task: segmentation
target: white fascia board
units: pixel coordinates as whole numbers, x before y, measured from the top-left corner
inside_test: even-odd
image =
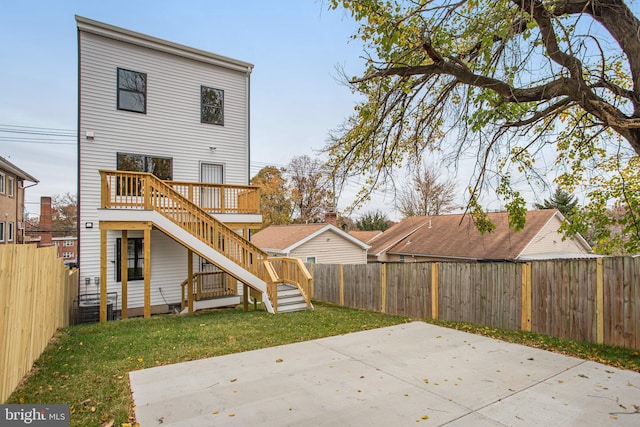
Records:
[[[161,39],[93,20],[75,15],[78,30],[86,32],[155,50],[218,66],[225,68],[250,74],[253,68],[253,64],[194,48]]]

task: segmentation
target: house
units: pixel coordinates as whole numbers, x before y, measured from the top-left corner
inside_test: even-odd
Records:
[[[53,245],[57,247],[58,257],[63,258],[67,265],[75,265],[77,262],[77,237],[73,236],[66,236],[62,237],[53,237],[52,239]]]
[[[212,306],[236,304],[249,293],[261,298],[270,312],[277,312],[278,291],[273,283],[287,279],[277,275],[277,269],[268,267],[267,255],[248,241],[249,229],[260,228],[259,188],[249,185],[250,138],[249,129],[250,80],[253,64],[174,43],[82,17],[76,16],[78,35],[79,77],[78,175],[79,179],[79,264],[84,292],[100,294],[100,320],[106,320],[108,308],[121,312],[121,316],[167,312],[179,306],[191,312],[207,299]]]
[[[565,239],[559,229],[564,218],[558,210],[547,210],[527,211],[525,227],[518,233],[509,228],[507,212],[488,213],[488,218],[497,226],[493,232],[481,234],[474,225],[471,217],[460,214],[433,216],[409,217],[366,242],[372,246],[369,252],[369,262],[476,261],[494,261],[567,258],[579,258],[592,256],[589,244],[579,234],[571,239]]]
[[[38,184],[38,180],[15,165],[3,157],[0,157],[0,244],[15,244],[24,243],[25,188]],[[31,182],[31,185],[26,185],[25,182]]]
[[[340,229],[339,227],[329,223],[313,223],[307,224],[271,225],[251,236],[251,242],[273,257],[295,257],[307,263],[338,264],[367,264],[367,255],[368,245]]]

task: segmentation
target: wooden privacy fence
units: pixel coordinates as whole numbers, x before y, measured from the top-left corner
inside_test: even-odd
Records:
[[[57,256],[57,247],[38,248],[34,245],[0,245],[0,307],[3,311],[0,315],[0,390],[0,402],[5,402],[9,396],[43,351],[58,328],[68,326],[72,315],[73,302],[77,295],[78,283],[78,270],[69,270]]]
[[[313,279],[313,299],[358,308],[417,318],[427,318],[468,322],[507,329],[531,331],[563,338],[640,349],[640,257],[611,257],[598,259],[537,261],[526,263],[404,263],[341,265],[317,264],[309,266]]]

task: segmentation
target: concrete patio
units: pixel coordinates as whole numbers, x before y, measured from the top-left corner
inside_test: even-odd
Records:
[[[640,374],[541,350],[419,322],[414,322],[385,328],[131,372],[130,376],[137,420],[143,426],[300,426],[401,426],[405,425],[492,426],[636,426],[640,425]]]

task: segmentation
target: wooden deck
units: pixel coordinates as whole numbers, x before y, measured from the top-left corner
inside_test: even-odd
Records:
[[[218,266],[227,275],[245,284],[245,296],[250,286],[266,293],[273,306],[273,311],[277,313],[277,283],[289,283],[299,287],[310,308],[309,292],[311,276],[299,260],[285,258],[269,259],[267,254],[252,244],[247,238],[252,224],[242,224],[242,235],[214,217],[213,213],[230,214],[259,214],[259,188],[250,186],[224,185],[163,181],[148,173],[102,170],[101,175],[101,209],[115,209],[120,212],[124,210],[153,211],[162,216],[157,217],[175,229],[177,234],[180,228],[200,242],[195,246],[205,244],[208,251],[213,250],[224,257],[224,263],[232,262],[235,267],[225,268]],[[100,221],[101,245],[100,291],[101,295],[101,321],[106,320],[106,298],[107,284],[106,269],[107,255],[106,244],[107,230],[122,230],[121,255],[123,260],[127,260],[127,230],[144,230],[144,241],[150,241],[150,230],[156,226],[150,221]],[[193,271],[193,247],[188,247],[188,276],[183,287],[195,291],[182,293],[191,313],[194,298],[207,294],[207,290],[200,285],[206,281]],[[144,244],[144,315],[150,316],[150,245]],[[122,262],[122,312],[126,312],[127,271],[126,262]],[[262,285],[240,277],[233,273],[234,269],[238,273],[245,271],[259,280]],[[207,257],[196,250],[201,257]]]

